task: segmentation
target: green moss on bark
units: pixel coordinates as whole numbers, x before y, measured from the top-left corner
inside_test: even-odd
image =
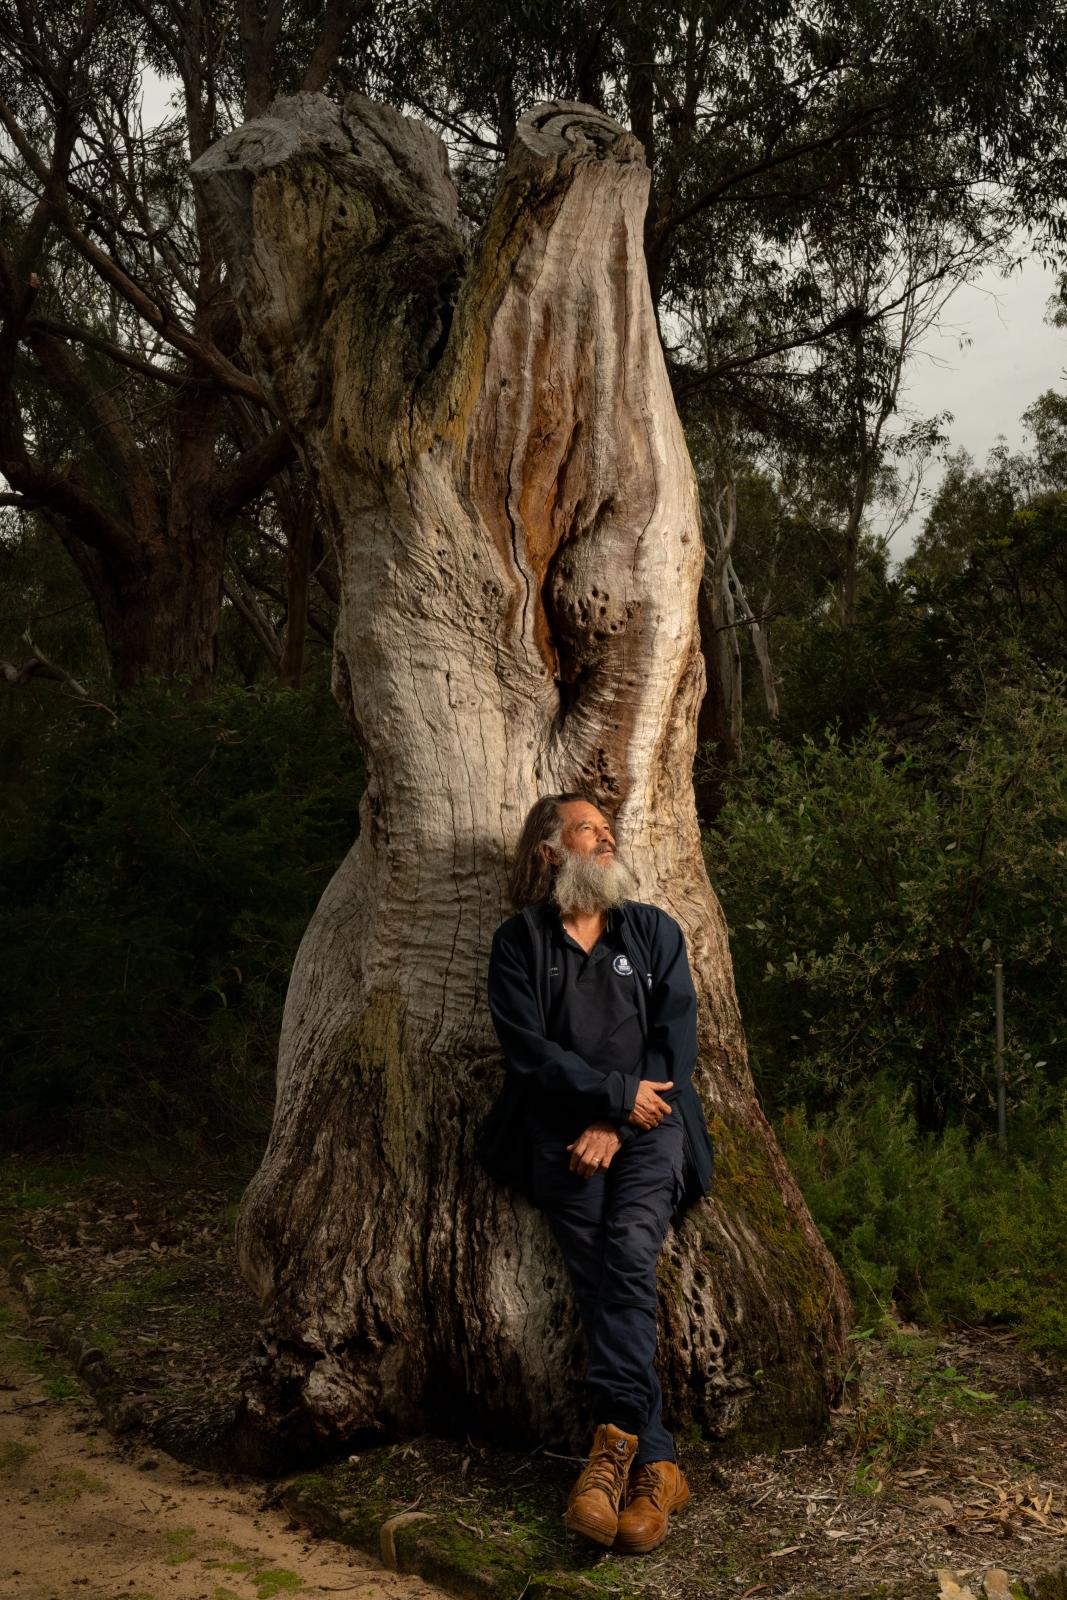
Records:
[[[776,1175],[772,1172],[765,1147],[740,1127],[728,1127],[718,1115],[712,1119],[711,1129],[716,1151],[716,1194],[725,1210],[744,1213],[765,1244],[777,1281],[783,1284],[809,1338],[821,1335],[826,1319],[825,1275],[822,1262],[785,1203]]]

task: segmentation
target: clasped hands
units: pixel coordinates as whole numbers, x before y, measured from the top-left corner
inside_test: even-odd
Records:
[[[569,1169],[585,1179],[609,1167],[622,1142],[614,1125],[608,1122],[596,1122],[588,1127],[567,1149],[571,1152]],[[660,1093],[673,1087],[673,1081],[659,1082],[640,1080],[633,1109],[627,1120],[636,1127],[646,1130],[656,1127],[665,1115],[672,1115],[672,1107],[662,1098]]]

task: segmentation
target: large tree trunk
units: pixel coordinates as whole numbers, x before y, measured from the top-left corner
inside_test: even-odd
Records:
[[[217,519],[217,476],[215,456],[221,430],[221,403],[217,397],[196,397],[178,402],[167,420],[172,467],[167,482],[157,486],[147,476],[138,495],[131,492],[132,477],[121,485],[129,537],[123,541],[87,543],[82,528],[70,518],[50,519],[92,597],[102,628],[117,689],[121,692],[151,678],[186,681],[193,698],[208,696],[214,688],[218,665],[226,522]]]
[[[164,534],[158,544],[142,546],[135,561],[109,559],[80,541],[63,522],[52,523],[88,589],[100,620],[117,690],[125,691],[148,679],[185,680],[192,698],[207,697],[214,687],[219,657],[219,627],[224,555],[224,534],[208,521],[205,536],[185,542]]]
[[[202,199],[220,224],[249,356],[298,440],[336,542],[341,592],[333,687],[362,744],[368,775],[358,839],[324,894],[297,956],[285,1010],[273,1134],[238,1223],[240,1259],[264,1306],[259,1383],[248,1395],[249,1420],[293,1446],[313,1448],[391,1430],[483,1428],[583,1445],[582,1407],[575,1405],[577,1324],[556,1251],[538,1214],[482,1175],[471,1152],[476,1123],[500,1081],[500,1060],[483,999],[489,938],[507,912],[506,867],[526,810],[538,793],[586,785],[614,810],[644,898],[666,907],[685,927],[701,1003],[699,1083],[718,1148],[717,1189],[670,1238],[662,1259],[662,1371],[673,1424],[696,1423],[708,1436],[807,1437],[821,1425],[837,1385],[849,1300],[753,1096],[722,919],[705,871],[690,779],[703,680],[695,607],[703,560],[696,488],[657,336],[641,244],[648,175],[639,143],[600,113],[582,105],[543,105],[521,119],[489,221],[466,262],[444,148],[425,126],[355,95],[340,109],[318,95],[298,95],[221,141],[193,169]]]

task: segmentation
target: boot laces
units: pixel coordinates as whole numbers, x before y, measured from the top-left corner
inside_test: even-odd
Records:
[[[662,1496],[666,1489],[665,1476],[659,1473],[649,1464],[642,1464],[637,1470],[631,1484],[629,1498],[630,1502],[640,1497],[648,1498],[657,1509],[662,1509]]]
[[[621,1486],[622,1470],[625,1459],[619,1454],[601,1451],[590,1459],[585,1470],[583,1481],[583,1489],[600,1489],[610,1497],[618,1493]]]

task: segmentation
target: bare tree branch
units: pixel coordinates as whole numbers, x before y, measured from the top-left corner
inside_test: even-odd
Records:
[[[0,120],[24,160],[42,184],[50,219],[89,264],[103,281],[118,290],[136,312],[170,344],[207,372],[227,391],[241,396],[268,410],[274,409],[255,381],[231,362],[214,346],[190,333],[175,317],[169,306],[158,302],[76,224],[52,172],[37,154],[6,101],[0,98]]]
[[[282,0],[267,0],[265,18],[260,22],[258,0],[239,0],[239,27],[246,86],[244,113],[246,120],[259,115],[265,110],[271,98],[274,61],[282,23]]]
[[[230,562],[224,582],[224,591],[251,629],[273,669],[278,671],[282,658],[282,643],[273,624],[261,606],[253,588],[235,562]]]
[[[29,627],[23,632],[23,638],[32,652],[21,666],[5,659],[0,659],[0,678],[10,687],[21,687],[39,678],[60,683],[85,704],[105,711],[117,722],[118,718],[114,709],[101,702],[90,699],[86,688],[66,669],[53,662],[34,644]]]
[[[318,91],[323,90],[336,66],[347,35],[358,19],[369,7],[371,0],[327,0],[320,35],[310,62],[303,78],[302,88],[306,91]]]
[[[35,316],[30,325],[58,338],[86,345],[140,375],[174,388],[182,389],[191,386],[206,386],[214,381],[210,378],[198,376],[192,373],[175,371],[144,359],[92,330],[48,317]]]
[[[236,462],[217,476],[215,498],[216,515],[229,516],[240,510],[258,495],[278,472],[296,460],[296,450],[288,431],[283,427],[278,427],[274,431],[246,449]]]

